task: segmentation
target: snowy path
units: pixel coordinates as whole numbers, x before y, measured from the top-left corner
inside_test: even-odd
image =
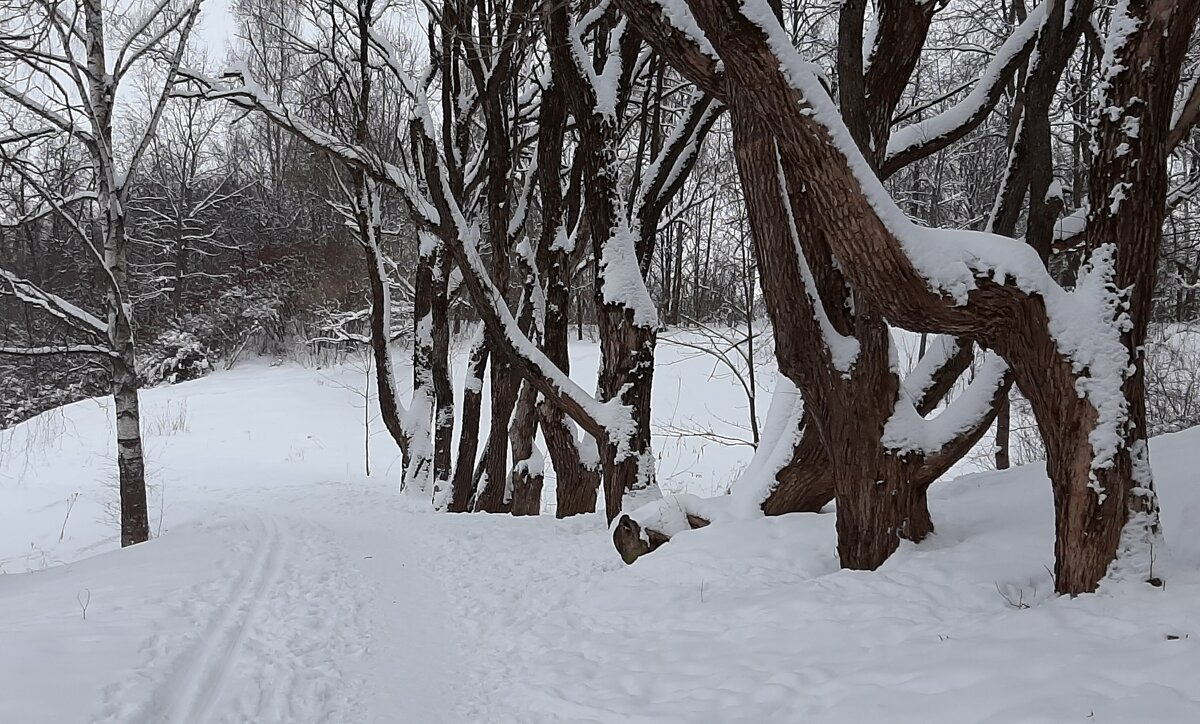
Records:
[[[1151,447],[1164,505],[1166,590],[1135,584],[1072,600],[1049,596],[1052,524],[1049,485],[1035,468],[959,479],[930,491],[937,533],[921,546],[906,545],[880,572],[838,570],[831,515],[811,515],[728,523],[684,535],[631,568],[620,564],[597,515],[566,521],[420,513],[392,489],[387,445],[378,444],[371,478],[361,473],[361,427],[347,392],[310,370],[258,368],[146,393],[147,418],[187,416],[184,432],[150,435],[154,511],[163,522],[162,534],[148,544],[117,551],[103,506],[111,491],[104,462],[111,440],[106,409],[85,402],[0,438],[0,720],[17,724],[326,724],[807,723],[1016,724],[1043,722],[1192,724],[1200,719],[1200,538],[1200,487],[1193,484],[1197,431],[1160,439]],[[690,464],[679,456],[663,460],[663,471],[684,470]]]
[[[420,571],[418,526],[397,526],[398,517],[426,518],[392,510],[397,500],[339,484],[256,491],[242,490],[240,503],[207,504],[206,521],[143,547],[144,564],[134,570],[137,580],[90,585],[116,575],[111,567],[92,564],[115,562],[116,553],[34,575],[35,582],[81,571],[87,580],[74,582],[92,591],[86,622],[75,608],[81,628],[123,614],[144,624],[121,634],[137,638],[136,651],[125,659],[130,665],[101,690],[99,711],[77,719],[107,723],[188,724],[203,722],[395,722],[395,712],[405,712],[411,721],[437,722],[447,717],[449,660],[457,648],[439,582]],[[60,722],[59,713],[47,709],[42,717],[33,711],[21,722]],[[174,584],[157,590],[144,581],[166,578]],[[20,604],[0,590],[0,613],[6,604]],[[54,591],[48,598],[71,599]]]

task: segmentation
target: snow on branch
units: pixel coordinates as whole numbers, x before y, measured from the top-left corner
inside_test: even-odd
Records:
[[[0,81],[0,94],[60,130],[75,136],[86,144],[94,144],[95,138],[90,132],[81,127],[24,91],[6,82]]]
[[[700,145],[722,110],[722,106],[715,102],[710,93],[696,92],[691,96],[683,114],[667,136],[659,153],[651,162],[642,178],[633,180],[638,184],[633,206],[635,210],[663,204],[676,186],[686,175],[698,153]]]
[[[910,385],[906,378],[892,415],[885,426],[881,440],[884,445],[900,454],[917,453],[928,456],[936,454],[989,418],[994,408],[995,397],[1006,381],[1008,366],[998,355],[989,352],[985,355],[981,369],[963,391],[941,412],[929,418],[922,417],[916,408],[918,398],[911,394],[916,385]],[[942,356],[938,351],[930,350],[935,354],[927,356]]]
[[[118,82],[136,63],[142,57],[156,48],[174,32],[182,27],[180,44],[180,51],[190,34],[191,28],[199,13],[203,0],[194,0],[186,8],[182,9],[155,31],[143,40],[141,39],[152,31],[154,23],[161,19],[170,6],[177,4],[177,0],[159,0],[155,7],[147,11],[140,24],[127,36],[118,53],[113,72],[114,82]],[[178,64],[177,59],[172,65]]]
[[[619,213],[615,227],[603,245],[600,263],[600,279],[602,296],[605,303],[619,305],[632,311],[632,322],[635,326],[658,328],[657,307],[647,288],[640,269],[637,253],[637,237],[624,215]]]
[[[663,16],[672,28],[683,36],[703,54],[714,61],[720,64],[720,59],[713,46],[692,15],[684,0],[652,0],[659,7]]]
[[[795,216],[790,201],[789,189],[777,141],[775,145],[776,175],[782,200],[785,208],[789,232],[793,243],[798,265],[802,273],[805,289],[805,294],[809,297],[815,319],[821,331],[822,340],[829,354],[832,366],[848,378],[860,351],[860,343],[856,337],[843,335],[835,328],[829,317],[819,293],[814,276],[805,256],[800,239]]]
[[[888,142],[887,151],[881,174],[885,177],[912,162],[935,152],[965,135],[980,124],[990,113],[1019,67],[1034,48],[1039,31],[1047,13],[1047,6],[1052,0],[1037,5],[998,49],[972,89],[961,101],[934,116],[903,127],[893,132]]]
[[[293,114],[289,108],[266,99],[260,88],[250,80],[244,68],[234,67],[223,73],[220,80],[211,78],[199,71],[180,68],[177,74],[199,90],[176,89],[175,94],[182,97],[201,97],[208,100],[224,100],[246,110],[259,111],[272,122],[308,144],[328,154],[347,166],[361,171],[382,182],[401,190],[413,205],[413,209],[428,223],[435,225],[440,222],[437,212],[420,192],[412,175],[403,169],[380,158],[376,153],[321,130]]]
[[[732,487],[730,493],[730,510],[737,517],[756,517],[763,514],[762,506],[778,483],[776,475],[791,462],[794,448],[798,445],[803,433],[801,423],[804,408],[803,399],[793,382],[786,375],[779,375],[776,383],[763,427],[762,438],[749,464]]]
[[[1094,471],[1111,466],[1120,446],[1128,412],[1122,388],[1129,372],[1128,357],[1120,336],[1130,321],[1123,311],[1123,292],[1113,286],[1115,249],[1112,245],[1098,246],[1080,275],[1074,292],[1063,289],[1051,276],[1034,248],[1022,241],[986,232],[919,227],[899,208],[856,145],[839,112],[809,65],[800,56],[764,0],[744,0],[742,15],[762,31],[786,82],[803,98],[808,107],[800,111],[823,129],[832,145],[843,158],[858,188],[885,231],[895,240],[899,253],[888,273],[913,274],[922,279],[946,314],[956,307],[969,309],[969,293],[979,288],[980,280],[989,280],[1027,298],[1039,297],[1044,305],[1050,335],[1059,351],[1080,376],[1078,391],[1095,409],[1099,418],[1091,437]]]
[[[119,356],[106,346],[79,344],[77,345],[66,345],[26,347],[0,346],[0,355],[33,357],[82,354],[91,355]]]
[[[904,378],[903,383],[904,393],[913,401],[921,401],[935,384],[938,372],[956,355],[961,351],[961,346],[955,338],[949,335],[936,335],[911,371]]]
[[[42,309],[54,317],[80,331],[103,339],[107,335],[108,325],[103,321],[61,297],[45,291],[33,283],[1,267],[0,278],[8,285],[8,290],[0,292],[13,295],[25,303]]]

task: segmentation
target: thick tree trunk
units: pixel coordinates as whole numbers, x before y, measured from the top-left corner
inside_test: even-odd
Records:
[[[536,257],[537,266],[544,280],[545,303],[541,347],[549,360],[563,372],[569,374],[570,364],[568,345],[570,297],[574,266],[567,229],[568,211],[577,216],[579,195],[572,196],[573,206],[569,211],[564,196],[561,169],[568,111],[561,83],[555,82],[545,91],[539,119],[538,150],[538,185],[543,217]],[[556,517],[561,518],[595,511],[600,476],[597,460],[586,466],[581,458],[578,436],[574,426],[554,402],[543,398],[535,407],[556,477]]]
[[[440,270],[440,242],[431,231],[423,230],[418,233],[423,251],[418,258],[413,306],[413,346],[412,350],[413,384],[412,399],[406,422],[406,432],[409,437],[409,453],[401,487],[410,494],[432,500],[434,484],[434,470],[433,424],[437,398],[435,376],[435,348],[434,303]]]
[[[475,511],[493,513],[509,512],[511,500],[506,490],[509,458],[508,433],[510,418],[515,407],[521,381],[509,365],[497,355],[493,357],[490,371],[490,401],[491,415],[488,434],[483,455],[476,473],[476,488],[479,493],[472,507]]]
[[[744,188],[767,311],[775,330],[780,369],[804,394],[811,425],[815,428],[828,461],[827,473],[837,500],[838,552],[844,568],[875,569],[895,550],[901,537],[919,541],[933,529],[923,493],[913,481],[920,462],[903,460],[880,442],[899,395],[900,381],[890,365],[891,341],[887,323],[858,302],[852,320],[844,313],[838,319],[810,288],[818,279],[806,281],[796,244],[801,241],[807,251],[822,241],[805,237],[800,225],[795,225],[776,157],[773,129],[748,115],[734,115],[735,152]],[[831,350],[833,330],[821,328],[816,319],[827,313],[831,323],[851,324],[858,350],[849,371],[841,372]],[[827,491],[821,486],[805,494],[815,494],[814,505]],[[836,291],[835,279],[828,275],[826,283]],[[793,240],[793,229],[801,238]]]
[[[561,409],[547,401],[542,401],[538,408],[541,427],[556,475],[556,517],[561,518],[594,512],[596,508],[601,477],[598,461],[586,462],[580,450],[581,443],[573,423],[565,417]]]
[[[599,441],[607,520],[611,525],[626,503],[634,507],[657,494],[650,430],[650,408],[657,320],[656,312],[645,288],[637,252],[638,233],[624,216],[619,184],[621,175],[616,152],[620,129],[616,118],[601,111],[597,88],[578,63],[591,61],[577,57],[570,51],[568,6],[544,2],[543,7],[552,66],[574,115],[580,138],[581,172],[586,195],[581,222],[590,238],[596,269],[594,295],[601,351],[597,397],[604,403],[619,397],[631,412],[630,429],[621,431],[616,438]],[[614,52],[625,75],[619,82],[627,83],[642,40],[623,29],[609,28],[607,32],[620,33]]]
[[[835,498],[834,483],[829,468],[829,458],[819,435],[811,424],[804,424],[800,438],[794,448],[790,462],[776,474],[776,484],[762,506],[764,514],[769,516],[797,512],[818,512]]]
[[[651,327],[634,323],[632,310],[620,305],[604,304],[602,296],[598,296],[602,366],[600,371],[599,390],[603,401],[618,398],[631,409],[633,430],[628,439],[606,441],[601,450],[606,517],[610,524],[621,511],[627,496],[631,498],[630,506],[635,508],[645,495],[654,496],[655,474],[651,439],[650,412],[656,331]]]
[[[819,117],[829,111],[827,100],[815,95],[807,100],[822,109],[811,115],[786,78],[762,31],[731,5],[715,0],[690,0],[694,15],[722,58],[731,90],[748,91],[729,103],[733,118],[756,116],[775,129],[778,157],[793,187],[807,192],[792,201],[811,232],[826,238],[857,293],[898,322],[915,330],[974,335],[1008,359],[1018,385],[1031,403],[1048,443],[1048,467],[1057,500],[1056,585],[1061,593],[1094,591],[1122,544],[1145,534],[1122,535],[1132,498],[1146,508],[1153,498],[1144,484],[1133,485],[1133,475],[1149,483],[1143,441],[1130,435],[1121,422],[1124,406],[1110,397],[1079,396],[1081,379],[1091,386],[1126,382],[1117,369],[1079,369],[1084,360],[1073,359],[1051,334],[1045,296],[977,277],[969,298],[955,303],[931,291],[927,279],[907,255],[900,234],[916,233],[903,222],[885,223],[879,214],[895,213],[886,201],[870,198],[863,185],[881,193],[871,180],[859,176],[848,159],[854,154],[830,136],[839,130]],[[1101,144],[1113,157],[1096,159],[1090,192],[1100,195],[1096,213],[1120,220],[1105,231],[1129,231],[1131,237],[1088,230],[1119,249],[1114,280],[1105,278],[1111,267],[1111,252],[1093,254],[1092,278],[1100,314],[1117,298],[1110,289],[1133,286],[1131,318],[1137,320],[1137,300],[1150,298],[1140,290],[1153,288],[1155,251],[1160,232],[1162,201],[1160,184],[1165,166],[1164,134],[1181,59],[1200,5],[1172,0],[1130,2],[1117,30],[1110,98],[1103,104]],[[1124,337],[1127,350],[1140,348],[1135,321]],[[1093,344],[1108,345],[1106,335],[1119,330],[1115,318],[1111,330],[1098,328]],[[1085,359],[1099,353],[1098,363],[1108,368],[1108,351],[1083,352]],[[1137,408],[1136,391],[1125,385],[1125,404]],[[1125,205],[1137,211],[1117,214]],[[1129,413],[1135,429],[1138,412]],[[1140,126],[1139,135],[1124,132]]]

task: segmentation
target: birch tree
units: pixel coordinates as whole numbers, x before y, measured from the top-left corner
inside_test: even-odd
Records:
[[[91,354],[103,356],[110,370],[116,418],[116,443],[121,512],[121,544],[126,547],[149,538],[132,309],[128,286],[128,215],[136,176],[156,130],[189,35],[200,11],[200,2],[161,1],[138,8],[122,38],[111,36],[112,14],[100,0],[83,0],[73,3],[44,0],[16,0],[0,11],[0,98],[4,99],[8,126],[0,140],[0,156],[6,173],[14,175],[38,198],[39,208],[23,217],[4,220],[9,225],[28,224],[52,216],[62,220],[74,242],[88,251],[103,286],[103,306],[93,313],[22,278],[16,270],[0,268],[4,292],[67,325],[73,341],[38,344],[32,340],[0,350],[11,355]],[[44,183],[38,171],[40,153],[52,139],[78,145],[84,150],[81,191],[67,195]],[[116,129],[118,104],[138,69],[157,62],[159,82],[150,96],[140,100],[151,107],[148,119],[123,149]]]

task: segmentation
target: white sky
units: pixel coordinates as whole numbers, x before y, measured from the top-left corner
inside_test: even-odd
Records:
[[[199,31],[197,38],[207,45],[208,55],[211,61],[219,62],[225,58],[236,30],[236,24],[230,10],[231,0],[205,0],[202,9]]]

